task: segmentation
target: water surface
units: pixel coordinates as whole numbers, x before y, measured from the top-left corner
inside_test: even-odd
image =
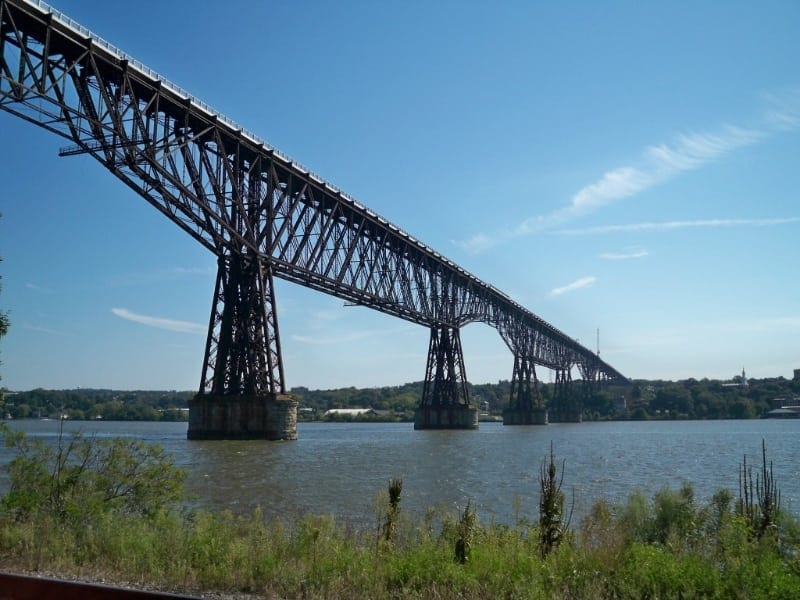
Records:
[[[177,464],[187,470],[187,488],[201,505],[245,512],[259,505],[267,515],[325,513],[355,524],[368,525],[374,518],[374,497],[395,476],[403,479],[402,507],[420,515],[429,507],[462,508],[468,500],[478,507],[480,520],[513,523],[517,517],[535,518],[538,514],[539,469],[552,444],[558,461],[565,460],[564,491],[574,495],[576,515],[583,515],[598,497],[619,503],[638,488],[650,495],[665,486],[677,488],[684,482],[693,483],[699,500],[707,500],[717,489],[726,488],[738,494],[738,469],[745,453],[755,466],[760,465],[761,442],[764,438],[785,507],[798,513],[800,500],[800,420],[753,420],[745,421],[663,421],[554,424],[544,427],[506,427],[498,423],[481,423],[478,431],[414,431],[412,424],[299,423],[297,442],[235,441],[187,441],[187,423],[67,422],[64,427],[100,437],[129,436],[159,444],[174,456]],[[55,441],[58,421],[9,421],[11,427]],[[11,454],[0,448],[0,463],[6,464]]]

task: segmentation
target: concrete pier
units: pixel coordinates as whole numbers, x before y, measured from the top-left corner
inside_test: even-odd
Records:
[[[187,437],[191,440],[253,439],[276,440],[297,440],[297,401],[288,395],[270,394],[256,396],[220,395],[197,394],[189,403],[189,424]]]
[[[526,409],[519,408],[515,409],[505,409],[503,412],[503,425],[547,425],[549,421],[548,418],[548,410],[545,408],[540,408]]]
[[[455,406],[425,406],[417,408],[415,412],[414,425],[414,430],[431,429],[465,429],[469,430],[478,428],[478,409],[472,406],[459,405]]]
[[[582,423],[582,410],[578,408],[573,409],[559,410],[550,412],[550,423]]]

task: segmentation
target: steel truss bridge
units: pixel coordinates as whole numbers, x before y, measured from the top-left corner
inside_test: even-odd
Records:
[[[190,418],[190,436],[203,437],[259,437],[251,405],[264,401],[281,402],[286,392],[272,278],[279,277],[429,328],[430,342],[418,427],[459,427],[451,415],[470,407],[459,331],[466,324],[479,321],[495,327],[515,357],[509,410],[524,413],[541,408],[535,365],[555,370],[557,388],[567,390],[575,367],[585,382],[626,379],[592,351],[288,157],[58,11],[38,0],[0,0],[0,108],[69,140],[60,156],[88,154],[218,257],[218,270],[197,402],[211,399],[210,406],[193,405],[191,411],[208,415]]]

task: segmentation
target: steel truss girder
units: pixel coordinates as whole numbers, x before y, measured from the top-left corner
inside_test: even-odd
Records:
[[[580,412],[581,407],[580,400],[575,392],[573,388],[572,371],[571,366],[563,366],[555,370],[555,382],[553,400],[551,406],[551,411],[557,421],[561,415],[576,411]]]
[[[539,408],[543,408],[543,401],[538,384],[538,380],[536,374],[534,361],[529,357],[521,355],[515,355],[509,402],[509,410],[516,410],[529,411]]]
[[[64,137],[72,143],[61,154],[87,153],[217,256],[256,255],[273,275],[429,327],[447,326],[454,329],[478,320],[497,327],[505,339],[524,339],[531,350],[523,353],[534,362],[547,367],[596,359],[591,352],[490,285],[478,279],[166,81],[120,51],[96,39],[69,20],[30,0],[0,0],[0,108]],[[625,379],[614,368],[599,360],[598,367],[607,377]]]
[[[204,361],[201,391],[213,395],[241,395],[252,396],[270,394],[282,394],[286,392],[281,354],[271,267],[258,256],[222,253],[218,261],[218,269]]]
[[[469,398],[459,329],[449,326],[432,326],[425,378],[420,407],[444,407],[469,406]]]
[[[583,383],[584,393],[588,395],[603,385],[607,380],[605,373],[601,370],[596,362],[586,361],[578,364],[578,366],[581,377]]]

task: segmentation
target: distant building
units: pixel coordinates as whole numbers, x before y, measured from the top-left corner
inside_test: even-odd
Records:
[[[800,381],[800,369],[794,369],[794,373],[793,377],[795,381]]]
[[[722,384],[723,387],[739,387],[744,389],[748,388],[749,384],[745,371],[744,367],[743,367],[741,376],[735,376],[732,382]]]
[[[795,396],[790,398],[776,398],[771,401],[772,406],[772,410],[765,412],[762,418],[800,418],[800,396]]]
[[[776,408],[766,412],[763,416],[763,418],[780,418],[784,419],[789,418],[800,418],[800,409],[784,408]]]
[[[773,409],[782,409],[780,408],[800,410],[800,396],[795,396],[790,398],[774,398],[771,402]]]
[[[348,409],[330,409],[325,412],[323,416],[327,417],[336,415],[353,417],[357,416],[368,415],[376,415],[377,413],[374,409],[370,408],[350,408]]]

